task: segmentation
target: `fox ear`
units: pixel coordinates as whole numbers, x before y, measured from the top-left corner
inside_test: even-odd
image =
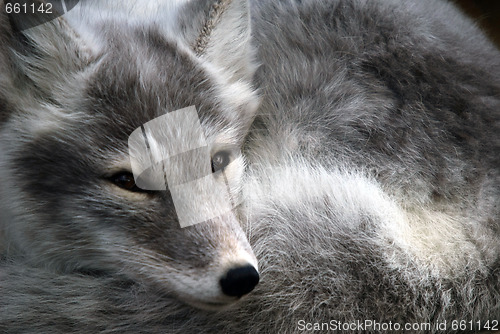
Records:
[[[2,71],[7,71],[15,86],[26,91],[26,89],[33,91],[39,96],[46,97],[55,95],[54,90],[67,88],[66,83],[77,73],[87,66],[92,58],[92,53],[75,31],[62,16],[56,18],[48,22],[36,25],[36,21],[29,24],[28,20],[36,20],[35,17],[8,15],[2,12],[0,21],[2,21],[0,34],[7,37],[0,50],[2,58]],[[27,24],[32,26],[26,29]]]
[[[249,5],[247,0],[194,0],[189,2],[182,14],[181,22],[187,27],[190,23],[196,28],[187,35],[193,50],[197,55],[225,71],[233,81],[242,79],[250,80],[256,68],[254,60],[254,52],[250,42],[251,31]]]

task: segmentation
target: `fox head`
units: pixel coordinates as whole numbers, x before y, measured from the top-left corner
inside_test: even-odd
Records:
[[[226,189],[236,204],[245,163],[239,149],[256,111],[258,100],[250,82],[255,66],[249,41],[250,33],[247,3],[243,0],[193,1],[141,4],[124,2],[120,8],[111,1],[82,2],[64,16],[26,30],[19,30],[14,19],[4,14],[0,19],[0,67],[0,179],[2,184],[0,192],[0,243],[10,254],[20,254],[39,264],[59,271],[114,272],[144,282],[197,307],[211,309],[230,304],[253,289],[258,281],[257,262],[240,224],[234,205],[224,212],[210,198],[219,195],[217,189]],[[204,142],[204,154],[179,152],[172,156],[164,153],[192,137],[193,127],[158,122],[160,136],[149,132],[151,152],[173,179],[165,188],[155,189],[140,187],[133,172],[129,149],[129,136],[149,122],[174,112],[181,116],[189,110],[195,112]],[[182,183],[185,170],[208,171],[211,182],[198,184],[191,194],[196,196],[196,203],[209,218],[193,226],[181,227],[176,206],[192,199],[175,197],[169,185]]]

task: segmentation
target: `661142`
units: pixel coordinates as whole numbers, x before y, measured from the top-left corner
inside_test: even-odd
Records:
[[[5,12],[8,14],[34,14],[38,13],[43,14],[52,14],[52,3],[48,2],[49,3],[19,3],[7,2],[5,5]]]

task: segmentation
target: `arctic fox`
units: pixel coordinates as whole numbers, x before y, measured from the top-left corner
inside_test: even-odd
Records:
[[[153,191],[136,186],[129,156],[129,138],[134,130],[162,115],[187,115],[190,106],[203,138],[207,159],[194,159],[197,147],[168,156],[172,143],[183,143],[197,133],[195,126],[162,127],[162,137],[150,143],[152,154],[169,166],[174,178],[185,177],[184,170],[203,172],[212,167],[214,184],[226,185],[233,198],[238,197],[244,163],[240,148],[257,106],[256,94],[250,85],[251,64],[244,61],[247,54],[243,46],[249,38],[249,30],[243,26],[223,35],[217,26],[201,35],[197,33],[205,21],[205,12],[212,13],[208,3],[200,2],[185,7],[176,19],[189,21],[193,28],[173,31],[153,20],[145,22],[131,20],[126,16],[101,13],[94,7],[85,9],[86,3],[62,17],[23,31],[14,17],[2,16],[1,88],[3,121],[0,134],[1,174],[2,243],[8,257],[21,256],[31,263],[61,272],[114,273],[157,287],[196,307],[216,309],[234,302],[253,289],[259,280],[257,260],[240,225],[236,212],[231,208],[198,225],[182,228],[178,220],[171,191]],[[211,197],[217,196],[212,189],[200,189],[201,199],[197,205],[207,211],[219,209],[211,206]],[[230,13],[247,4],[236,2],[225,9]],[[227,53],[242,57],[229,63]],[[26,16],[24,20],[39,18]]]
[[[211,1],[152,3],[115,9],[112,14],[90,15],[84,13],[110,10],[108,6],[90,2],[80,15],[77,8],[58,20],[18,34],[10,33],[12,21],[2,17],[2,84],[1,194],[4,258],[0,271],[0,330],[11,333],[89,333],[290,333],[340,331],[359,333],[396,332],[452,332],[499,329],[500,312],[500,52],[450,2],[434,0],[299,0]],[[223,218],[180,229],[166,194],[135,189],[127,162],[127,139],[134,130],[159,115],[194,104],[215,158],[218,145],[242,146],[243,157],[231,151],[223,154],[232,193],[242,199],[236,211]],[[232,265],[257,268],[261,279],[255,290],[233,305],[238,296],[224,297],[220,282]],[[256,285],[256,275],[248,275],[234,286]]]

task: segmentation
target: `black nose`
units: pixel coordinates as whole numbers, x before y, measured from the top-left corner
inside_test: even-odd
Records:
[[[223,278],[221,278],[220,283],[222,290],[226,295],[236,297],[240,297],[252,291],[259,281],[259,275],[256,269],[253,266],[249,265],[248,266],[238,267],[229,270]]]

